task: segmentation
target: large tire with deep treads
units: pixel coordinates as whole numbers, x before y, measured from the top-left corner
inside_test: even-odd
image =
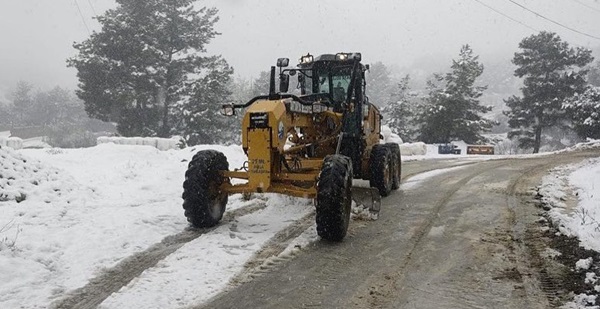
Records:
[[[369,160],[370,178],[370,186],[377,189],[382,197],[388,196],[392,188],[393,171],[392,166],[392,155],[389,148],[382,144],[378,144],[373,147],[371,151],[371,155]]]
[[[392,181],[391,190],[395,190],[399,188],[401,180],[401,154],[399,146],[397,143],[386,143],[385,146],[389,149],[391,154],[392,172]]]
[[[214,226],[222,219],[228,199],[228,194],[220,191],[220,186],[229,180],[219,174],[219,171],[227,171],[229,167],[226,157],[223,153],[213,150],[202,150],[195,154],[193,158],[190,162],[186,171],[182,197],[184,201],[183,203],[184,213],[188,220],[193,226],[202,228]]]
[[[341,155],[329,155],[324,160],[318,180],[317,185],[316,212],[316,218],[317,232],[320,237],[326,240],[333,241],[341,241],[346,235],[350,219],[352,198],[351,193],[353,174],[352,162],[348,157]]]

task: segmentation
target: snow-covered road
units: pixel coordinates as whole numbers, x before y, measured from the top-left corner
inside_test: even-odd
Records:
[[[245,202],[240,195],[231,196],[225,221],[211,231],[190,231],[181,207],[181,186],[189,158],[198,150],[212,148],[226,153],[231,167],[241,166],[245,158],[239,146],[203,146],[179,150],[159,151],[152,147],[104,144],[86,149],[41,149],[16,151],[1,149],[0,176],[0,199],[8,200],[0,203],[0,308],[45,308],[51,303],[56,306],[72,304],[91,280],[100,278],[107,273],[127,266],[127,258],[140,258],[174,238],[184,239],[148,267],[131,271],[141,271],[141,275],[132,275],[112,292],[97,297],[100,308],[171,308],[188,306],[204,301],[226,288],[231,280],[244,280],[240,276],[250,262],[258,270],[270,261],[255,259],[265,247],[278,247],[274,258],[286,258],[317,239],[312,220],[306,220],[313,212],[312,202],[306,200],[267,194]],[[404,185],[405,191],[417,187],[422,180],[460,167],[420,175]],[[464,163],[492,158],[460,156]],[[275,245],[271,244],[278,234],[286,235]],[[441,157],[436,155],[410,158],[416,160]]]

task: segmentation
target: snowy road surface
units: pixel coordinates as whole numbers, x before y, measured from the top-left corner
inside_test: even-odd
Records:
[[[458,306],[512,308],[533,308],[543,303],[542,290],[530,274],[522,249],[514,239],[525,233],[521,225],[531,214],[521,206],[520,196],[552,166],[583,159],[573,153],[527,159],[482,161],[487,158],[462,158],[405,162],[403,169],[405,184],[384,201],[379,221],[371,221],[359,215],[352,221],[347,239],[338,245],[318,241],[314,228],[313,206],[309,201],[266,194],[245,202],[239,195],[231,197],[223,224],[208,230],[189,229],[181,208],[181,185],[187,162],[193,153],[201,148],[160,152],[150,147],[118,146],[108,144],[88,149],[2,151],[4,172],[12,178],[8,193],[14,198],[26,193],[26,199],[20,203],[13,200],[0,202],[0,308],[174,308],[201,306],[220,308],[259,307],[285,307],[428,308],[443,301],[451,308]],[[239,147],[219,147],[228,157],[232,167],[241,166],[244,158]]]

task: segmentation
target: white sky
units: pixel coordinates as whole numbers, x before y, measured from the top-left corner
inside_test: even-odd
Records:
[[[314,0],[292,1],[270,0],[208,0],[197,2],[203,6],[216,6],[220,11],[220,20],[216,27],[222,34],[207,47],[210,53],[221,54],[235,69],[238,76],[251,77],[273,65],[277,57],[289,57],[293,64],[299,56],[308,52],[316,54],[344,51],[361,51],[366,62],[380,61],[400,68],[436,62],[450,65],[450,60],[457,55],[462,44],[469,43],[484,62],[491,57],[502,57],[509,61],[521,39],[536,32],[487,8],[475,0]],[[91,30],[99,30],[99,26],[91,17],[115,5],[114,0],[0,0],[0,93],[14,86],[17,80],[26,80],[45,88],[59,85],[74,88],[76,84],[75,70],[66,68],[65,59],[75,54],[72,43],[83,40],[89,36],[76,4],[80,7],[83,18]],[[600,38],[600,0],[514,0],[519,3],[549,18],[586,33]],[[600,46],[600,40],[574,33],[544,20],[506,0],[478,0],[535,29],[555,31],[571,44],[588,47]]]

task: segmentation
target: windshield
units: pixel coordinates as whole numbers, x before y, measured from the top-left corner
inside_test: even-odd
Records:
[[[317,93],[330,93],[332,96],[334,101],[340,102],[345,100],[351,78],[351,67],[348,66],[344,67],[336,67],[332,68],[324,67],[314,69],[315,73],[315,78],[311,78],[313,71],[306,71],[307,75],[304,79],[304,83],[301,84],[302,92],[305,95]]]

